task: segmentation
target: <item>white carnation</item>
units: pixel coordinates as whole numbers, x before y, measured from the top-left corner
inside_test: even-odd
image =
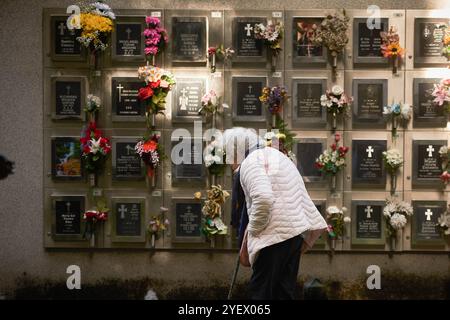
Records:
[[[398,230],[404,228],[407,223],[407,220],[405,216],[401,214],[397,213],[394,213],[390,219],[390,223],[392,227],[396,230]]]
[[[333,95],[337,95],[337,96],[342,94],[344,92],[342,87],[338,85],[334,85],[331,90],[333,94]]]

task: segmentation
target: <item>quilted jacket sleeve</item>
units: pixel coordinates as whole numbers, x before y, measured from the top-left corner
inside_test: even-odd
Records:
[[[274,201],[274,197],[270,179],[262,162],[258,161],[258,157],[252,157],[246,160],[245,165],[241,166],[241,178],[240,178],[242,186],[246,193],[247,201],[250,205],[248,209],[249,217],[248,231],[252,236],[256,236],[265,229],[269,221],[271,207]]]

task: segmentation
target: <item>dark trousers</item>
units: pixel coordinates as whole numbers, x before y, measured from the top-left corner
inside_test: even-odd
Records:
[[[293,300],[298,275],[301,251],[303,240],[303,236],[299,235],[295,237],[262,249],[252,267],[253,271],[249,287],[252,300]]]

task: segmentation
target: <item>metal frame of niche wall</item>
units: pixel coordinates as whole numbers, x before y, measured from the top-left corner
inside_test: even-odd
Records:
[[[202,95],[213,88],[230,107],[214,120],[216,128],[224,129],[239,125],[263,130],[270,127],[270,118],[259,98],[262,87],[280,85],[288,89],[290,97],[280,116],[295,135],[293,149],[307,188],[319,211],[326,217],[328,206],[347,207],[345,215],[351,219],[340,238],[331,242],[325,233],[312,250],[319,252],[423,252],[449,253],[449,241],[440,234],[434,224],[450,202],[450,190],[440,182],[439,147],[449,144],[450,133],[447,127],[447,117],[433,104],[430,90],[439,79],[450,77],[448,62],[438,51],[441,36],[435,25],[450,23],[443,10],[381,10],[381,30],[395,26],[406,53],[394,74],[391,63],[380,54],[380,30],[368,29],[366,10],[345,10],[349,18],[348,43],[336,60],[326,48],[311,45],[298,28],[309,28],[334,10],[177,10],[155,9],[136,10],[114,9],[117,15],[111,45],[103,54],[94,84],[86,50],[76,40],[77,32],[71,33],[63,27],[67,16],[64,8],[43,10],[44,90],[44,235],[46,248],[134,249],[237,250],[236,232],[230,227],[227,236],[219,236],[213,248],[201,233],[202,201],[194,199],[194,193],[210,187],[212,183],[219,184],[231,193],[232,174],[228,167],[224,175],[212,180],[203,165],[187,164],[174,165],[170,160],[170,151],[180,138],[171,136],[174,129],[183,128],[193,139],[189,157],[196,158],[206,144],[200,132],[194,132],[193,121],[201,120],[205,131],[211,124],[198,116]],[[178,83],[167,98],[165,116],[156,116],[155,123],[168,158],[163,161],[151,185],[145,177],[145,166],[132,150],[145,131],[144,109],[137,98],[139,84],[136,69],[145,63],[143,30],[146,16],[158,17],[168,32],[170,43],[153,63],[175,74]],[[86,94],[95,91],[103,103],[96,120],[106,136],[111,138],[112,150],[103,174],[98,177],[98,186],[91,186],[78,154],[80,129],[90,119],[83,109]],[[345,167],[332,182],[314,166],[317,157],[335,141],[332,118],[321,105],[319,97],[334,85],[340,85],[354,100],[349,114],[336,120],[335,132],[341,135],[341,144],[350,147]],[[398,231],[394,241],[388,240],[383,212],[387,197],[392,197],[412,203],[414,213],[403,230]],[[270,20],[282,21],[285,29],[281,53],[274,61],[267,47],[254,37],[254,24]],[[93,206],[92,198],[95,194],[105,196],[110,218],[97,230],[95,242],[84,239],[83,212]],[[383,120],[383,107],[397,102],[413,105],[412,120],[397,125]],[[405,160],[397,176],[395,192],[391,192],[393,184],[382,158],[383,151],[396,148]],[[147,230],[150,220],[161,212],[161,206],[169,209],[164,214],[171,224],[158,239],[152,239]],[[216,62],[215,72],[211,72],[208,48],[222,45],[235,49],[235,56],[230,60]],[[223,206],[225,224],[230,225],[231,200]],[[61,167],[69,161],[72,172]]]

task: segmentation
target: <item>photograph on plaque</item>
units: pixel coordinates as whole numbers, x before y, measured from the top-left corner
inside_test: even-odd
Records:
[[[381,50],[382,40],[380,33],[384,31],[388,31],[388,18],[380,18],[379,27],[375,25],[370,25],[370,29],[367,24],[368,18],[355,18],[353,22],[353,58],[355,64],[361,63],[364,64],[387,64],[388,60],[384,58]]]
[[[70,120],[83,120],[83,108],[85,93],[85,83],[84,78],[78,78],[74,77],[72,78],[66,77],[68,78],[52,78],[52,115],[54,120],[61,120],[65,119]]]
[[[352,180],[353,186],[376,187],[384,188],[386,183],[386,177],[384,164],[382,156],[382,152],[387,150],[387,140],[353,140],[352,145]]]
[[[77,41],[77,37],[81,36],[81,29],[76,29],[70,30],[67,26],[67,16],[52,16],[51,19],[51,39],[52,53],[51,53],[53,61],[81,61],[85,60],[85,54],[83,49],[81,43]]]
[[[51,153],[51,167],[52,179],[57,180],[81,180],[83,176],[81,152],[81,145],[78,137],[58,137],[52,138]]]
[[[293,106],[293,124],[314,125],[321,124],[326,125],[327,115],[321,104],[321,96],[326,92],[327,80],[325,79],[293,79],[293,96],[292,100]]]
[[[432,64],[442,65],[446,64],[447,60],[442,54],[443,44],[443,39],[445,32],[443,26],[447,26],[450,25],[450,18],[415,18],[414,25],[414,64],[423,65],[434,65]]]
[[[444,108],[435,103],[432,94],[434,90],[434,85],[440,82],[440,78],[415,78],[413,81],[413,98],[414,120],[413,124],[417,127],[424,126],[445,127],[447,124],[447,118],[444,112]]]
[[[386,126],[383,117],[383,109],[387,104],[387,79],[353,79],[353,95],[354,99],[353,106],[353,123],[357,125],[362,124],[365,126],[372,125]]]
[[[264,77],[233,77],[232,81],[233,99],[233,117],[235,121],[256,122],[262,122],[266,121],[266,115],[264,107],[259,98],[261,95],[262,91],[268,80]]]
[[[293,28],[292,33],[293,53],[292,58],[294,64],[299,63],[326,63],[327,59],[326,54],[326,49],[322,46],[316,46],[311,42],[310,35],[314,29],[318,27],[323,22],[323,17],[293,17],[293,22],[292,24]]]
[[[202,221],[202,205],[200,201],[185,200],[179,199],[172,199],[173,205],[173,212],[175,224],[175,232],[172,233],[172,242],[202,242],[203,239],[201,231]]]
[[[319,171],[315,165],[316,160],[322,153],[325,147],[326,143],[326,139],[305,138],[298,141],[296,145],[297,145],[297,151],[296,155],[297,159],[297,165],[299,172],[300,172],[305,183],[313,182],[317,182],[323,180],[323,174]]]
[[[413,207],[414,213],[412,216],[412,223],[411,238],[413,246],[430,245],[435,245],[440,246],[444,245],[444,240],[439,230],[436,226],[438,222],[438,218],[446,211],[447,202],[443,201],[413,201]]]
[[[203,144],[201,139],[191,139],[184,137],[184,142],[176,141],[172,141],[172,150],[174,150],[175,146],[181,143],[184,144],[190,144],[191,148],[185,153],[185,148],[180,148],[178,154],[181,160],[181,164],[176,164],[172,161],[172,181],[200,181],[204,180],[205,174],[205,168],[203,162]]]
[[[129,61],[144,60],[145,56],[144,51],[145,43],[143,32],[145,28],[145,17],[119,17],[116,18],[114,30],[112,37],[112,59],[118,61]]]
[[[194,77],[184,78],[177,78],[177,83],[173,91],[173,108],[172,121],[189,122],[202,119],[198,112],[202,106],[201,99],[207,90],[206,86],[207,84],[206,78],[192,78]]]
[[[145,199],[135,198],[114,198],[112,207],[113,223],[113,241],[118,242],[143,242],[145,239],[144,227],[145,211]]]
[[[139,138],[131,139],[133,138],[128,139],[123,138],[119,139],[114,139],[113,142],[112,166],[113,170],[113,180],[144,180],[144,167],[141,159],[135,150],[135,146]]]
[[[207,17],[172,17],[172,30],[171,34],[172,38],[172,62],[206,62],[207,40]]]
[[[383,201],[352,201],[352,245],[385,245],[385,222],[383,213],[383,209],[385,204]]]
[[[236,57],[239,61],[239,58],[261,58],[265,59],[266,51],[263,39],[255,39],[254,28],[255,24],[261,23],[266,24],[267,19],[263,17],[235,17],[233,21],[233,41],[235,52]]]
[[[58,197],[52,197],[52,235],[56,240],[60,239],[71,240],[80,240],[82,237],[82,233],[84,230],[82,224],[82,218],[85,208],[85,198],[82,196],[64,196]]]
[[[447,140],[415,140],[411,143],[413,147],[412,158],[413,165],[412,180],[413,185],[427,185],[434,186],[437,188],[441,186],[441,181],[440,176],[442,172],[442,160],[439,153],[440,148],[447,145]]]
[[[111,81],[112,85],[112,103],[113,119],[126,121],[132,118],[143,118],[145,111],[145,106],[138,98],[139,89],[145,85],[144,83],[137,78],[127,77],[124,78],[120,77],[113,77]]]

